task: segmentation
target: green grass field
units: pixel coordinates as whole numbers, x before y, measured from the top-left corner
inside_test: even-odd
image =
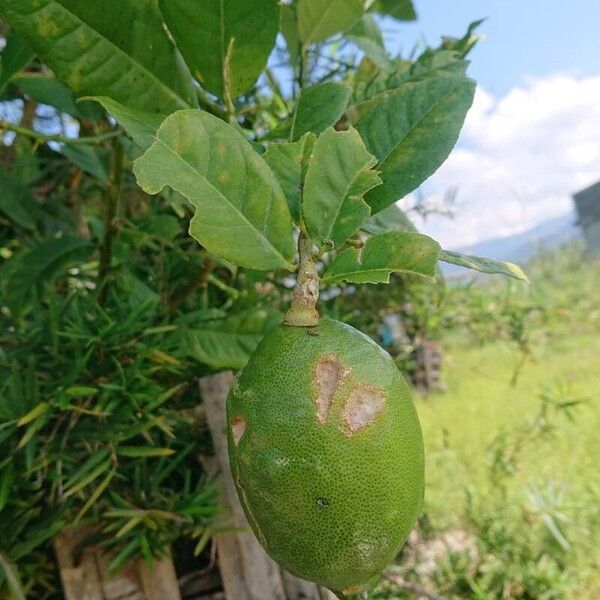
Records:
[[[457,342],[446,347],[446,376],[447,392],[419,399],[417,405],[423,427],[427,454],[427,510],[437,529],[460,527],[464,522],[465,489],[470,488],[485,497],[490,491],[490,443],[499,432],[513,430],[526,419],[533,419],[539,406],[538,394],[543,391],[586,400],[573,411],[573,420],[559,419],[554,435],[531,442],[524,452],[517,472],[508,483],[510,505],[506,507],[508,513],[520,509],[527,501],[525,492],[527,484],[550,482],[565,487],[565,512],[572,520],[565,527],[574,563],[574,576],[579,576],[580,592],[590,599],[600,597],[600,530],[591,531],[591,527],[600,523],[600,335],[561,336],[543,347],[535,347],[534,361],[526,364],[515,388],[509,384],[517,356],[506,343],[493,343],[482,347],[466,348]]]
[[[435,590],[446,598],[576,600],[595,600],[600,597],[600,304],[597,291],[600,280],[600,264],[583,262],[577,248],[542,258],[530,268],[532,286],[519,288],[507,304],[505,284],[496,281],[478,287],[479,324],[485,329],[460,325],[439,336],[444,352],[443,378],[446,391],[415,398],[423,429],[426,449],[426,521],[424,539],[438,539],[446,532],[465,532],[478,548],[479,557],[454,560],[449,552],[433,575],[423,575],[407,569],[405,556],[399,562],[404,578]],[[522,355],[506,324],[500,321],[497,337],[486,330],[505,305],[521,307],[539,306],[541,311],[528,313],[523,338],[530,353],[513,387],[511,380]],[[474,290],[451,298],[445,312],[470,315],[476,310],[466,305]],[[384,585],[379,597],[389,599],[412,597]]]

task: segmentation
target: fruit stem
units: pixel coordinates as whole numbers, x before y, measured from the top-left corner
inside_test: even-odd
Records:
[[[319,314],[316,307],[319,295],[320,280],[315,263],[312,241],[301,231],[298,243],[299,253],[299,266],[296,286],[294,290],[291,306],[284,319],[285,324],[293,326],[310,327],[318,325],[319,321]]]

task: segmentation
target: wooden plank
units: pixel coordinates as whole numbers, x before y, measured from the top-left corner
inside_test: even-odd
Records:
[[[109,573],[108,567],[112,556],[99,546],[82,546],[86,539],[94,532],[90,529],[81,527],[65,529],[54,541],[54,547],[59,566],[65,600],[181,600],[178,583],[173,563],[169,557],[158,560],[150,567],[140,560],[115,573]],[[84,549],[79,551],[80,546]]]
[[[139,577],[141,582],[145,600],[181,600],[179,585],[173,562],[169,556],[156,561],[151,567],[144,561],[139,561],[138,566]]]
[[[216,538],[219,563],[225,594],[227,600],[335,600],[335,596],[329,592],[320,590],[316,585],[296,578],[282,570],[264,551],[251,531],[238,498],[230,471],[226,430],[226,398],[233,380],[232,372],[223,372],[202,378],[199,383],[203,403],[206,408],[205,414],[212,434],[216,459],[222,475],[222,498],[230,509],[233,526],[245,530],[239,533],[219,534]]]
[[[90,530],[82,528],[69,528],[64,530],[54,539],[54,548],[59,566],[61,579],[66,600],[104,600],[100,576],[95,559],[95,554],[93,548],[85,548],[76,564],[75,560],[74,551],[83,540],[90,534]]]

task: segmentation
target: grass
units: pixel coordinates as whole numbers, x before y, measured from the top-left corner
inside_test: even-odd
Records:
[[[435,532],[456,529],[471,530],[478,539],[485,537],[481,530],[474,530],[468,497],[481,513],[487,511],[500,523],[513,523],[523,544],[537,545],[558,557],[556,564],[564,564],[568,583],[564,590],[536,595],[491,592],[471,595],[478,598],[573,598],[591,600],[600,597],[600,342],[596,286],[589,280],[600,274],[599,264],[577,267],[572,255],[561,276],[554,271],[549,279],[549,258],[541,266],[538,281],[521,293],[530,303],[532,298],[545,304],[546,315],[529,328],[527,348],[532,352],[513,387],[510,381],[521,356],[513,343],[504,339],[477,342],[463,329],[456,329],[442,337],[446,391],[417,399],[417,407],[424,431],[427,467],[426,510]],[[543,395],[557,403],[585,400],[567,410],[549,408],[549,420],[534,434],[529,430],[539,412]],[[542,491],[542,496],[557,516],[554,522],[565,539],[562,547],[550,530],[542,509],[530,497],[533,486]],[[493,448],[499,446],[511,454],[511,447],[517,447],[512,473],[499,473],[493,466]],[[526,572],[526,565],[512,565]]]

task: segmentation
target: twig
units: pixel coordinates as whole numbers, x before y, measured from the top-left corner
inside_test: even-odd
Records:
[[[383,577],[400,589],[418,596],[422,596],[428,600],[446,600],[446,598],[437,594],[426,590],[420,586],[411,582],[406,581],[400,576],[389,573],[384,573]]]
[[[117,211],[118,201],[120,197],[124,157],[123,148],[117,139],[113,143],[113,171],[107,193],[106,203],[104,213],[104,227],[103,238],[100,245],[99,252],[99,264],[97,281],[98,299],[99,304],[103,304],[105,300],[108,289],[106,285],[106,278],[110,270],[112,259],[112,244],[114,236],[116,232],[115,219]]]
[[[200,105],[204,110],[225,121],[228,121],[228,117],[227,112],[210,99],[204,90],[198,88],[197,93],[198,101]]]
[[[299,256],[299,265],[296,286],[294,290],[291,306],[286,315],[284,321],[287,325],[310,327],[318,325],[319,321],[319,314],[316,307],[318,301],[320,281],[315,262],[315,256],[313,252],[313,243],[302,231],[298,240]]]
[[[115,138],[122,134],[122,129],[116,129],[106,133],[95,136],[83,137],[69,137],[57,134],[43,134],[34,130],[19,126],[11,123],[4,120],[0,120],[0,132],[9,131],[28,137],[43,143],[50,142],[55,142],[73,145],[82,144],[95,145],[100,144],[109,139]]]

